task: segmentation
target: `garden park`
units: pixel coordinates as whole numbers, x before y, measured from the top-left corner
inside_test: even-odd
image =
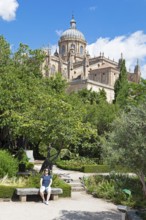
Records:
[[[0,36],[0,198],[9,198],[16,201],[15,188],[28,188],[39,187],[40,172],[36,172],[34,168],[34,162],[30,162],[26,154],[26,150],[32,150],[35,160],[48,160],[51,165],[55,165],[65,170],[74,170],[86,173],[94,173],[94,175],[82,179],[87,193],[91,193],[96,198],[102,198],[106,200],[111,201],[115,204],[125,205],[131,208],[141,210],[146,210],[146,187],[145,183],[146,165],[145,157],[146,153],[146,80],[142,79],[139,84],[128,82],[127,77],[127,71],[125,65],[125,60],[121,60],[120,75],[115,84],[115,99],[112,104],[107,102],[104,89],[97,93],[91,90],[84,89],[74,93],[68,94],[66,91],[67,83],[59,73],[49,78],[43,78],[40,67],[43,61],[45,56],[41,50],[31,50],[27,45],[21,44],[15,54],[10,50],[10,46],[3,36]],[[57,176],[52,173],[53,177],[53,187],[57,187],[63,189],[63,194],[59,196],[67,197],[71,197],[71,186]],[[21,175],[21,172],[28,172],[30,175]],[[142,219],[146,219],[144,211]],[[110,175],[100,175],[107,172]],[[131,173],[135,175],[129,175]]]

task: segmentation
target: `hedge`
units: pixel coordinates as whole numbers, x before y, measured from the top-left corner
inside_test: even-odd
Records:
[[[59,163],[57,163],[57,167],[58,167],[65,170],[71,170],[78,171],[86,173],[108,173],[112,171],[118,172],[120,173],[124,172],[122,173],[132,172],[132,170],[130,170],[130,169],[119,166],[117,166],[113,168],[107,165],[85,165],[81,167],[82,166],[78,167],[75,167],[70,165],[66,165]]]
[[[0,185],[0,198],[13,198],[13,197],[15,193],[16,186],[10,186]]]
[[[82,171],[83,167],[79,167],[81,166],[77,167],[77,165],[75,168],[75,166],[60,164],[62,163],[56,163],[57,167],[65,170],[71,170],[78,171]]]
[[[101,173],[110,172],[110,170],[109,166],[105,165],[86,165],[88,166],[83,166],[82,168],[82,172],[87,173]]]

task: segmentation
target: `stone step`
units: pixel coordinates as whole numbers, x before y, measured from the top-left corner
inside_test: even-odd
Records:
[[[75,191],[73,192],[78,191],[85,191],[84,187],[79,186],[77,187],[71,187],[72,191]]]
[[[78,182],[76,183],[80,182],[81,183],[80,179],[73,179],[73,182]]]
[[[71,187],[83,187],[83,185],[79,182],[70,182]]]

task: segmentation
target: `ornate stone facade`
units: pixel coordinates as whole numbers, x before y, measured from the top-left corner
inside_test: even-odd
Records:
[[[70,22],[70,28],[63,32],[58,43],[59,47],[59,52],[56,51],[52,57],[51,52],[46,50],[46,59],[43,65],[42,71],[44,76],[49,77],[59,72],[66,78],[69,84],[68,91],[69,92],[73,91],[77,91],[83,88],[91,89],[97,92],[101,89],[104,89],[107,95],[107,99],[110,103],[114,98],[114,85],[116,80],[119,76],[120,64],[121,58],[118,63],[105,57],[103,53],[97,57],[91,58],[86,49],[87,44],[84,36],[76,27],[76,22],[73,16]],[[139,83],[141,74],[140,69],[138,62],[134,69],[134,73],[128,73],[128,80]]]

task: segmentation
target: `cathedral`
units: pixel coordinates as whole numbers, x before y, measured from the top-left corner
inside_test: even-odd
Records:
[[[42,67],[43,76],[48,77],[52,76],[58,72],[60,72],[64,78],[68,81],[69,86],[68,87],[68,92],[77,91],[86,88],[86,89],[98,92],[102,89],[104,89],[106,93],[107,99],[108,102],[112,102],[114,98],[114,85],[116,80],[119,76],[120,70],[120,62],[122,58],[117,62],[105,57],[104,53],[100,53],[100,55],[96,57],[92,58],[86,50],[87,43],[85,37],[76,27],[76,22],[73,16],[70,22],[70,28],[63,32],[58,42],[59,51],[55,51],[53,56],[49,50],[46,50],[46,57]],[[139,83],[141,75],[140,70],[138,62],[133,73],[128,72],[128,80],[134,82]]]

